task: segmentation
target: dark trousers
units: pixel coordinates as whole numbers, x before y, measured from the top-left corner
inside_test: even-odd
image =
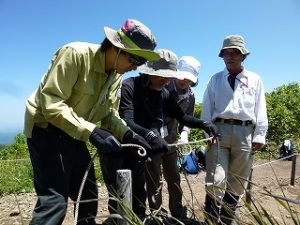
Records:
[[[145,176],[145,164],[137,159],[134,153],[126,149],[122,149],[122,153],[119,152],[115,153],[101,153],[101,149],[99,154],[100,158],[100,162],[103,178],[108,191],[110,196],[116,197],[116,171],[122,169],[130,169],[132,176],[132,193],[133,197],[132,202],[132,209],[142,220],[145,216],[146,204]],[[116,213],[117,207],[117,202],[110,198],[108,204],[108,208],[110,213]]]
[[[33,212],[33,217],[30,224],[35,225],[57,225],[62,223],[66,214],[68,198],[69,197],[76,202],[81,183],[85,172],[91,160],[90,154],[85,143],[72,138],[59,129],[50,125],[47,129],[34,127],[32,134],[32,138],[27,139],[34,176],[34,186],[38,197],[36,205]],[[78,224],[95,224],[95,217],[97,213],[97,197],[98,195],[94,167],[92,166],[89,172],[80,200],[89,200],[93,199],[94,201],[79,204],[78,219]]]
[[[151,211],[159,209],[162,205],[163,198],[162,197],[163,182],[162,181],[162,172],[167,184],[169,196],[169,208],[172,216],[176,218],[181,218],[186,217],[186,209],[182,205],[182,190],[180,184],[181,181],[179,171],[177,164],[178,158],[176,148],[166,154],[162,153],[151,154],[151,161],[146,163],[146,179],[149,207]]]
[[[205,199],[205,203],[204,201],[205,206],[204,209],[204,213],[206,224],[218,224],[218,222],[220,214],[220,207],[218,203],[217,203],[215,199],[208,194],[206,194]]]
[[[205,200],[205,205],[204,209],[205,219],[207,224],[218,224],[231,225],[233,222],[235,218],[235,214],[237,205],[239,200],[239,196],[237,196],[231,193],[227,192],[225,192],[225,194],[222,200],[222,204],[218,203],[217,202],[214,198],[207,194],[206,193]],[[219,219],[220,217],[220,222],[218,223]]]
[[[230,225],[232,224],[235,218],[235,214],[237,205],[239,200],[239,196],[233,194],[228,192],[225,192],[225,194],[223,198],[223,204],[221,208],[220,217],[221,215],[221,221],[224,223],[222,224]]]

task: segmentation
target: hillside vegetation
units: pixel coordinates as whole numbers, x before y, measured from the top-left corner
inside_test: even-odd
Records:
[[[270,93],[266,94],[269,125],[269,129],[267,138],[268,142],[264,150],[257,154],[259,158],[278,158],[278,149],[281,143],[285,139],[289,139],[293,141],[297,151],[299,151],[300,119],[300,88],[298,83],[291,83],[287,85],[280,86]],[[33,177],[25,136],[22,134],[17,134],[12,145],[1,145],[2,150],[0,152],[0,196],[7,193],[33,192]],[[191,141],[204,138],[203,131],[192,129],[191,136]],[[198,102],[195,109],[195,116],[199,118],[202,106]],[[101,181],[101,172],[98,165],[96,163],[97,178]],[[95,154],[96,150],[89,144],[91,154]]]

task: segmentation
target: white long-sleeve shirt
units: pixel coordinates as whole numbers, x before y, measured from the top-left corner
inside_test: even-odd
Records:
[[[251,120],[255,124],[255,128],[253,136],[253,142],[256,142],[265,144],[265,139],[268,127],[268,123],[266,105],[265,94],[262,80],[261,79],[258,74],[244,69],[236,78],[234,90],[232,90],[228,81],[229,72],[226,68],[222,71],[217,73],[211,77],[206,88],[203,99],[203,103],[201,115],[201,119],[204,120],[213,122],[217,117],[225,119]]]

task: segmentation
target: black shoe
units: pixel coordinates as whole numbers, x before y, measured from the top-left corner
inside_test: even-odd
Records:
[[[200,225],[203,224],[199,221],[197,221],[194,219],[186,217],[182,218],[183,217],[179,218],[172,217],[168,219],[169,223],[169,224],[176,225],[183,225],[181,224],[188,225]]]
[[[153,217],[149,216],[143,221],[143,224],[146,225],[164,225],[164,219],[162,217],[158,216]]]
[[[77,221],[77,225],[97,225],[94,219],[81,219]]]
[[[162,208],[158,210],[153,210],[149,216],[144,220],[144,224],[147,225],[164,225],[168,224],[167,220],[168,216],[168,211],[163,208]]]
[[[108,218],[102,222],[102,225],[117,225],[117,219],[113,218]]]

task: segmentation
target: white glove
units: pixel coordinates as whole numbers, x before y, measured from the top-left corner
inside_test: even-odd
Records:
[[[188,132],[186,131],[182,131],[180,135],[180,139],[178,141],[181,143],[188,143]]]

